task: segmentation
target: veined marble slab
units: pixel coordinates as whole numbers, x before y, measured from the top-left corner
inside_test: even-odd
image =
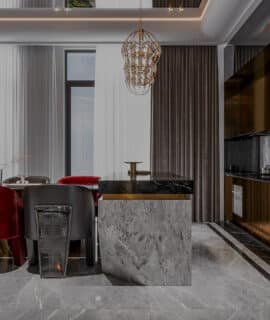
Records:
[[[191,238],[192,216],[192,200],[99,200],[99,241],[100,245],[102,269],[104,273],[110,274],[118,278],[144,285],[152,285],[187,286],[191,285],[191,253],[192,247]]]

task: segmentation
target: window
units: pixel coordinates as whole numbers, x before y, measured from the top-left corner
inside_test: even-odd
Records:
[[[73,8],[91,8],[95,7],[95,0],[66,0],[66,7]]]
[[[94,109],[95,87],[95,52],[91,51],[67,51],[66,54],[66,175],[93,175],[93,168],[94,158],[93,154],[94,150]]]

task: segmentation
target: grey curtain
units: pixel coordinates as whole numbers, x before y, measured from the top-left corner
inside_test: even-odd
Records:
[[[242,67],[252,59],[264,49],[264,46],[235,46],[234,53],[234,72],[235,72],[239,71]]]
[[[215,221],[219,220],[219,117],[218,70],[217,51],[216,47],[180,47],[163,47],[162,57],[158,66],[158,75],[152,91],[152,145],[151,156],[152,172],[169,172],[193,179],[195,183],[194,208],[194,214],[193,218],[195,222]]]
[[[196,8],[200,7],[201,1],[202,0],[153,0],[153,8],[162,8],[175,7],[192,8]]]

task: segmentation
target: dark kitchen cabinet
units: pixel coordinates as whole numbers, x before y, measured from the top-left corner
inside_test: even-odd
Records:
[[[270,182],[266,182],[255,180],[251,180],[244,178],[238,178],[229,176],[225,176],[225,216],[226,220],[232,221],[240,225],[270,245]],[[241,217],[234,212],[234,198],[233,187],[238,186],[242,187],[242,209],[243,215]]]
[[[257,56],[247,64],[243,68],[227,81],[225,83],[225,138],[230,138],[241,135],[250,133],[266,131],[270,131],[270,46],[268,46]]]

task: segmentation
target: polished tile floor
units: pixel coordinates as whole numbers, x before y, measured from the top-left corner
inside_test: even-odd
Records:
[[[51,320],[83,320],[115,320],[172,320],[176,319],[195,320],[270,320],[270,283],[220,237],[206,225],[193,225],[193,283],[191,287],[144,287],[112,286],[108,278],[104,275],[98,275],[60,280],[40,280],[39,276],[27,273],[25,266],[11,273],[0,275],[0,319]]]

